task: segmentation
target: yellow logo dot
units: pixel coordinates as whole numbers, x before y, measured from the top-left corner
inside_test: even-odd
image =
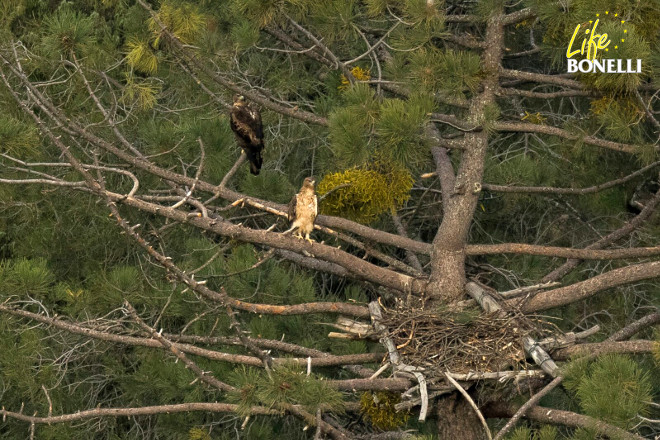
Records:
[[[627,30],[624,30],[624,33],[627,33]]]
[[[588,29],[586,31],[585,29],[585,34],[587,34],[591,31]]]
[[[613,16],[617,17],[618,15],[618,13],[614,13],[616,14]]]
[[[605,50],[606,52],[610,50],[608,49],[607,47]]]
[[[618,46],[615,46],[615,49],[618,49]]]
[[[626,40],[622,39],[621,38],[621,42],[624,42]]]
[[[607,14],[609,14],[609,11],[604,12]]]
[[[596,14],[596,17],[599,17],[599,14]]]

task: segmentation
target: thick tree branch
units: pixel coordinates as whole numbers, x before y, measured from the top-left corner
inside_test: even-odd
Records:
[[[626,236],[646,222],[655,212],[656,207],[660,204],[660,190],[658,190],[650,201],[646,205],[638,215],[621,227],[586,247],[585,249],[594,250],[600,249]],[[559,280],[568,273],[580,263],[580,259],[571,259],[566,262],[542,278],[541,282],[553,282]]]
[[[127,345],[157,348],[164,348],[158,340],[105,332],[85,327],[79,324],[67,322],[57,318],[53,318],[0,304],[0,311],[13,315],[44,323],[67,332],[109,342]],[[202,348],[189,344],[173,342],[172,346],[183,353],[195,355],[217,361],[249,365],[259,367],[263,365],[261,360],[256,357],[221,352]],[[325,366],[359,364],[379,361],[382,357],[382,353],[366,353],[354,355],[338,356],[326,354],[321,357],[312,357],[312,366]],[[307,358],[290,358],[276,358],[272,361],[276,364],[295,363],[301,365],[307,365]]]
[[[132,307],[128,301],[124,301],[124,306],[128,311],[131,316],[138,324],[144,330],[150,334],[152,338],[156,340],[166,349],[170,351],[189,369],[204,383],[221,391],[231,391],[235,389],[233,386],[220,381],[211,375],[204,371],[186,356],[183,352],[178,349],[176,345],[168,340],[153,328],[146,324],[139,316],[136,310]]]
[[[522,193],[564,194],[573,195],[580,195],[594,193],[619,185],[631,180],[660,165],[660,161],[656,161],[626,176],[586,188],[568,188],[546,187],[516,186],[489,184],[483,184],[483,188],[490,191],[499,192]]]
[[[526,313],[536,312],[568,304],[582,300],[602,291],[623,285],[633,283],[638,281],[660,277],[660,261],[637,264],[612,270],[608,272],[598,275],[586,280],[568,286],[539,293],[525,302],[522,306],[522,311]],[[511,305],[515,307],[519,300],[515,299],[506,301]]]
[[[623,328],[613,334],[607,338],[607,341],[621,341],[625,340],[629,338],[648,327],[653,326],[660,323],[660,312],[654,312],[639,319],[629,324]]]
[[[544,423],[594,430],[598,433],[613,438],[617,438],[629,440],[643,440],[642,437],[594,418],[568,411],[559,410],[551,408],[535,406],[529,409],[524,416],[529,419]],[[482,410],[487,417],[506,418],[512,417],[518,409],[513,405],[503,402],[498,402],[489,404]]]
[[[56,416],[45,417],[29,416],[25,414],[8,411],[3,408],[0,410],[0,414],[5,418],[11,418],[27,422],[38,424],[51,424],[71,422],[94,418],[105,417],[134,417],[146,415],[179,413],[184,412],[209,412],[213,413],[238,412],[238,405],[223,403],[194,402],[190,403],[152,406],[129,408],[98,408],[90,410],[79,411],[75,413]],[[280,416],[283,412],[263,407],[255,406],[250,409],[250,413],[254,415],[271,415]]]
[[[583,142],[587,144],[627,153],[632,154],[640,153],[640,147],[635,145],[626,144],[602,139],[592,136],[582,136],[578,134],[574,134],[566,130],[560,128],[547,125],[527,123],[503,122],[497,122],[492,125],[494,130],[505,132],[512,132],[535,133],[551,135],[560,137],[564,139],[579,141]]]
[[[608,353],[629,353],[638,354],[651,353],[657,343],[653,341],[643,340],[634,340],[632,341],[607,341],[596,343],[590,343],[580,344],[569,347],[558,349],[553,352],[553,358],[560,360],[567,360],[573,357],[581,355],[597,356]]]

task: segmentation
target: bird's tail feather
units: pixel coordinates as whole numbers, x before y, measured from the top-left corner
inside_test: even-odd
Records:
[[[262,166],[263,162],[261,151],[252,151],[246,150],[247,159],[250,163],[250,172],[254,175],[258,175]]]

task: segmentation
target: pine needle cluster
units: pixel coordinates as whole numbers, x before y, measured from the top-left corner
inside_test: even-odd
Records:
[[[158,20],[178,39],[184,44],[190,44],[196,41],[205,27],[206,23],[206,17],[199,11],[195,5],[188,3],[183,3],[179,2],[173,3],[166,2],[161,5],[157,16]],[[149,19],[149,28],[155,36],[154,47],[158,47],[162,31],[160,25],[153,19]]]
[[[556,440],[558,435],[558,430],[553,426],[546,425],[541,428],[537,430],[533,430],[527,427],[519,427],[514,430],[510,435],[506,437],[509,440]]]
[[[36,127],[25,123],[8,115],[0,115],[0,151],[7,154],[17,157],[36,157],[38,154],[38,148],[40,144],[40,139]]]
[[[344,90],[343,95],[345,105],[335,108],[330,115],[330,138],[337,162],[344,166],[357,166],[378,157],[401,165],[408,168],[415,168],[420,166],[428,156],[428,149],[422,135],[422,128],[427,122],[434,105],[433,99],[427,94],[417,93],[405,101],[397,98],[376,99],[368,84],[358,83]]]
[[[604,126],[607,135],[620,141],[628,142],[634,137],[639,135],[639,123],[644,114],[633,98],[625,96],[616,96],[606,95],[601,98],[591,102],[591,111],[594,115],[598,123]]]
[[[343,412],[343,395],[313,374],[308,376],[296,365],[290,365],[279,365],[268,372],[251,368],[242,367],[234,370],[231,377],[236,387],[235,391],[228,393],[228,400],[238,404],[238,413],[244,415],[249,415],[251,406],[260,405],[277,409],[285,409],[287,405],[301,405],[309,412],[313,414],[319,409],[323,411]]]
[[[72,8],[70,3],[63,2],[55,14],[47,18],[44,22],[44,31],[41,46],[44,55],[50,57],[58,57],[62,56],[70,58],[73,53],[79,56],[84,54],[86,50],[91,50],[91,48],[96,41],[94,34],[96,25],[94,17],[84,15]]]
[[[636,415],[647,415],[649,411],[648,403],[651,399],[651,384],[648,374],[642,370],[638,364],[626,356],[617,354],[607,354],[592,362],[588,359],[582,358],[575,360],[566,367],[564,386],[575,394],[579,400],[581,409],[588,415],[615,425],[624,429],[632,429],[636,423]]]

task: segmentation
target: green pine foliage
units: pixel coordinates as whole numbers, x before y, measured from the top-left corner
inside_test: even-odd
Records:
[[[448,36],[459,30],[481,39],[486,19],[503,3],[499,0],[476,2],[474,7],[441,1],[399,0],[207,0],[148,2],[159,18],[189,50],[225,79],[281,104],[329,118],[327,128],[261,108],[266,140],[262,173],[255,177],[243,165],[227,188],[285,205],[297,191],[304,176],[318,175],[321,211],[394,232],[386,214],[397,209],[411,237],[430,243],[443,216],[439,180],[419,176],[436,170],[424,130],[435,113],[452,113],[465,120],[468,101],[482,90],[481,50],[461,45]],[[13,61],[12,41],[22,42],[16,47],[26,75],[68,116],[92,133],[122,148],[73,65],[74,55],[105,109],[109,109],[126,139],[162,168],[200,178],[217,185],[240,155],[224,106],[234,94],[203,73],[197,78],[216,95],[210,98],[180,66],[157,22],[137,2],[124,0],[6,0],[0,3],[0,52]],[[603,19],[600,31],[607,31],[622,58],[644,58],[644,74],[575,76],[593,91],[594,97],[536,99],[500,94],[478,122],[489,134],[484,183],[582,188],[624,176],[657,159],[657,137],[632,89],[640,83],[660,84],[659,0],[577,0],[566,3],[528,0],[505,8],[509,12],[529,5],[539,16],[506,28],[504,69],[528,69],[531,61],[544,73],[564,72],[566,45],[577,23],[587,23],[597,11],[614,11],[626,19],[627,28]],[[140,329],[119,309],[127,299],[145,321],[175,335],[237,337],[224,307],[202,299],[151,260],[121,232],[102,201],[71,188],[0,184],[0,301],[19,301],[26,310],[73,321],[93,320],[112,331],[139,336]],[[84,409],[204,401],[230,401],[240,405],[243,417],[251,404],[277,408],[285,403],[301,404],[313,415],[317,409],[341,413],[343,402],[357,399],[330,389],[324,379],[354,377],[338,367],[315,368],[311,377],[295,366],[278,366],[271,372],[190,356],[203,370],[238,388],[236,393],[220,393],[204,385],[168,352],[88,339],[3,313],[0,319],[0,377],[3,407],[46,415],[49,407],[41,386],[47,387],[56,415]],[[196,279],[241,301],[281,305],[328,301],[364,304],[382,294],[369,286],[303,268],[274,256],[262,261],[269,249],[134,211],[118,203],[121,212],[144,238]],[[469,239],[471,243],[519,242],[582,247],[620,227],[633,216],[625,210],[631,195],[642,182],[654,178],[656,169],[617,187],[582,196],[481,191]],[[659,388],[650,368],[660,366],[660,349],[656,343],[653,356],[616,357],[571,362],[563,390],[547,397],[548,406],[573,410],[629,429],[636,414],[657,418],[644,404]],[[233,439],[244,418],[202,413],[185,413],[37,427],[36,439]],[[378,342],[328,339],[327,332],[336,315],[273,316],[241,313],[237,317],[248,337],[281,340],[339,355],[381,351]],[[658,302],[648,282],[618,289],[580,305],[550,312],[562,330],[571,331],[586,315],[610,334]],[[0,153],[31,162],[62,162],[60,153],[0,83]],[[562,262],[534,256],[495,255],[471,258],[467,268],[501,291],[533,283]],[[340,69],[318,63],[299,51],[291,52],[266,30],[280,29],[307,49],[314,44],[288,22],[286,14],[308,29],[345,62],[368,50],[360,31],[372,45],[396,25],[379,49],[348,66],[358,81],[352,85]],[[312,438],[314,428],[285,415],[251,417],[240,438],[260,440]],[[418,429],[420,439],[434,429],[382,408],[391,396],[368,395],[370,416],[341,415],[364,429]],[[285,221],[240,205],[214,213],[251,228],[285,230]],[[591,429],[559,430],[530,423],[509,434],[512,439],[595,438]],[[577,137],[569,140],[537,133],[495,133],[494,121],[519,121],[560,127]],[[116,164],[119,160],[58,129],[80,161]],[[640,146],[632,156],[590,146],[582,140],[589,135]],[[137,171],[141,194],[157,197],[172,188],[165,180]],[[637,230],[624,245],[653,246],[660,231],[653,220]],[[563,280],[566,284],[624,263],[586,262]],[[26,424],[8,420],[0,429],[0,438],[26,438]],[[104,173],[109,189],[127,193],[133,182],[124,175]],[[17,162],[1,157],[2,179],[25,178]],[[445,23],[446,12],[480,16],[476,24]],[[528,49],[530,30],[543,52],[522,59],[507,56]],[[204,347],[253,357],[243,346],[208,344]],[[505,85],[533,92],[553,92],[556,88],[521,83]],[[66,181],[82,180],[71,168],[56,168],[53,174]],[[11,73],[8,79],[22,98],[30,97]],[[438,122],[441,137],[463,134]],[[195,190],[192,197],[205,201],[212,195]],[[274,357],[302,356],[273,350]],[[315,238],[347,247],[322,234]],[[377,248],[404,260],[392,248]],[[451,152],[455,167],[462,153]],[[43,110],[36,113],[54,127]],[[198,138],[205,144],[203,164]]]
[[[570,364],[566,371],[565,387],[575,393],[585,414],[607,422],[625,429],[630,429],[637,423],[636,414],[648,414],[649,409],[648,404],[651,400],[651,387],[648,374],[640,369],[634,361],[626,356],[615,354],[610,354],[603,356],[592,362],[587,359],[578,359]]]
[[[41,143],[36,127],[14,118],[8,115],[0,115],[0,151],[15,157],[34,159],[39,157],[39,147]]]
[[[195,42],[200,36],[205,27],[206,22],[206,18],[193,4],[184,2],[165,2],[160,6],[157,18],[163,25],[169,29],[172,33],[181,43],[188,44]],[[161,40],[161,26],[153,18],[149,20],[149,28],[153,33],[155,39],[153,43],[154,47],[158,47]]]
[[[474,93],[481,77],[480,62],[479,57],[470,52],[455,51],[451,50],[442,51],[435,49],[427,49],[423,48],[404,56],[408,76],[414,86],[422,93],[432,91],[437,91],[448,97],[464,100],[467,93]],[[391,68],[396,69],[400,68],[395,64]]]
[[[0,267],[0,282],[3,288],[3,294],[7,296],[16,295],[20,297],[25,297],[29,296],[40,297],[47,295],[50,291],[55,279],[53,273],[48,269],[46,261],[42,258],[31,260],[23,258],[11,261],[4,261]]]
[[[343,399],[342,394],[314,375],[306,375],[302,369],[294,365],[279,365],[269,372],[243,367],[236,369],[232,374],[237,389],[228,393],[228,398],[233,402],[239,405],[239,412],[247,416],[251,407],[260,404],[270,408],[285,410],[287,405],[300,405],[310,413],[315,414],[317,410],[343,413]]]
[[[619,97],[603,96],[605,97],[592,101],[591,106],[591,112],[595,115],[597,122],[603,126],[608,136],[619,141],[626,142],[633,141],[640,138],[639,122],[643,116],[643,110],[639,109],[636,103],[632,98],[623,96]]]
[[[96,24],[94,17],[86,16],[72,8],[70,3],[63,2],[53,16],[46,18],[44,25],[44,29],[41,44],[42,53],[47,56],[56,57],[62,56],[69,57],[74,54],[78,56],[88,54],[96,40],[94,33]]]
[[[507,436],[507,440],[555,440],[562,437],[558,437],[558,431],[556,427],[552,426],[546,425],[537,430],[533,430],[529,428],[525,427],[519,427],[515,429]]]

